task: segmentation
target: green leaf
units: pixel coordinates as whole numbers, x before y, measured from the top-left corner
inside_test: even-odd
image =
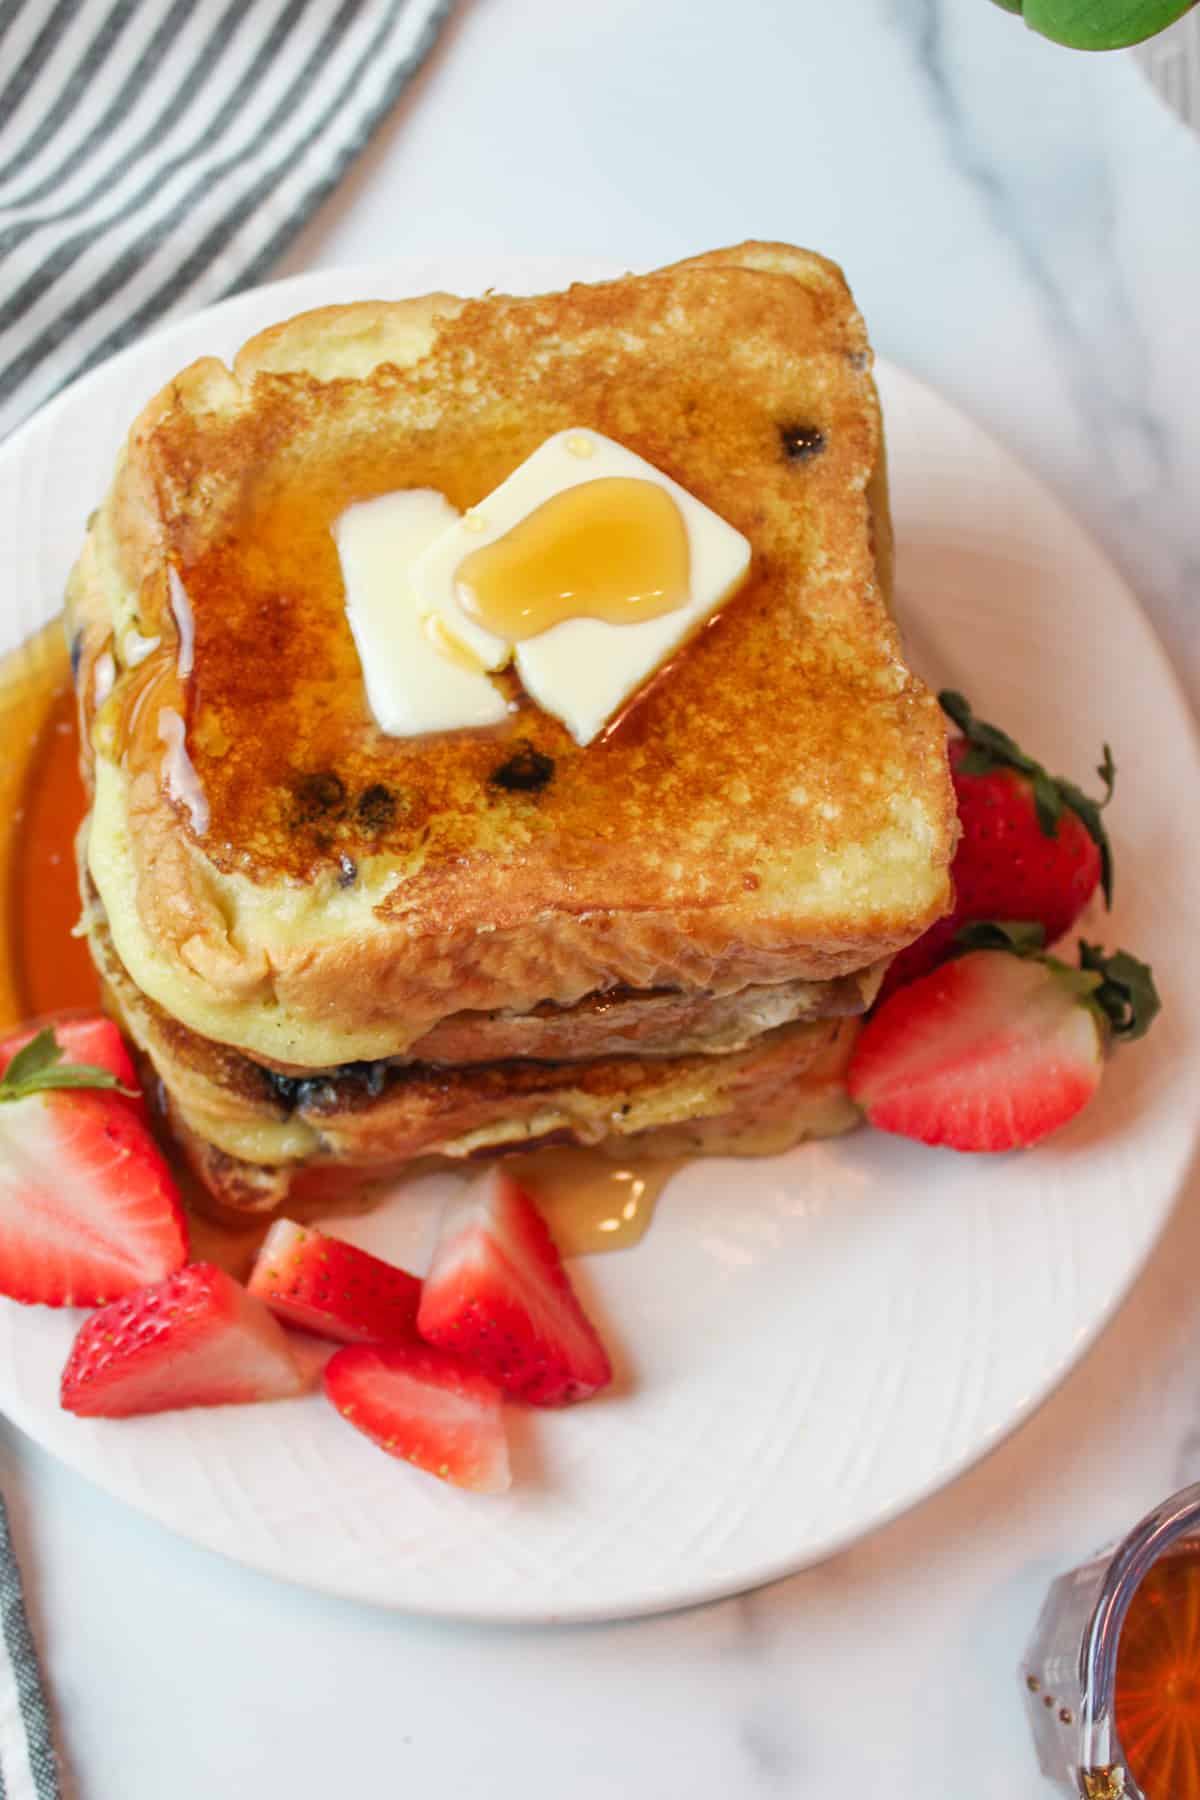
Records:
[[[977,718],[965,698],[954,690],[942,690],[938,697],[943,710],[960,729],[972,748],[973,760],[982,760],[982,768],[977,767],[970,772],[982,772],[985,768],[1010,767],[1032,776],[1039,772],[1041,766],[1023,752],[1011,736],[999,728]]]
[[[94,1065],[66,1063],[62,1061],[64,1051],[51,1028],[45,1028],[14,1056],[0,1081],[0,1103],[22,1099],[34,1093],[64,1089],[114,1090],[130,1097],[136,1097],[134,1091],[123,1087],[117,1077],[109,1071]]]
[[[43,1070],[61,1061],[64,1052],[51,1028],[44,1028],[12,1058],[0,1083],[0,1088],[12,1085],[20,1085]]]
[[[1022,10],[1023,0],[994,0],[994,3],[1004,10],[1019,16]]]
[[[1056,838],[1063,809],[1063,797],[1053,778],[1040,768],[1032,778],[1035,807],[1041,831],[1047,837]]]
[[[1080,968],[1094,972],[1100,979],[1093,998],[1102,1011],[1114,1036],[1131,1040],[1144,1036],[1161,1008],[1161,1001],[1149,966],[1122,949],[1108,957],[1101,947],[1079,940]]]
[[[1043,950],[1045,939],[1044,927],[1038,921],[1001,921],[981,920],[966,923],[956,932],[952,944],[952,954],[956,955],[983,949],[1004,951],[1023,957],[1034,955]]]
[[[1026,26],[1053,41],[1071,48],[1092,51],[1103,51],[1123,48],[1142,41],[1164,30],[1190,10],[1194,0],[1024,0],[1022,11]]]

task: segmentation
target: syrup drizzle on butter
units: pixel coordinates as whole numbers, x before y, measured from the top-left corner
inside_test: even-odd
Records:
[[[590,618],[617,625],[640,623],[680,609],[690,598],[690,548],[680,507],[663,487],[649,480],[627,477],[605,477],[573,486],[543,502],[503,536],[465,556],[455,574],[457,598],[468,616],[487,630],[513,643],[534,637],[569,619]]]

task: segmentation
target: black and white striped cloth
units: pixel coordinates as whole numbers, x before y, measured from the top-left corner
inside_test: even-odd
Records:
[[[370,137],[424,58],[453,0],[0,0],[0,438],[65,383],[139,336],[167,314],[192,310],[261,278]]]
[[[0,1499],[0,1800],[60,1800],[60,1789],[46,1703],[25,1611],[20,1575],[13,1550],[6,1511]]]
[[[261,278],[366,142],[423,60],[453,0],[0,0],[0,438],[59,388],[172,313],[188,311]],[[4,1508],[0,1500],[0,1800],[60,1800],[46,1705]]]

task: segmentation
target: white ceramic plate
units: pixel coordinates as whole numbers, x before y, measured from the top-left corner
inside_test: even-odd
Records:
[[[429,1614],[511,1621],[596,1618],[660,1610],[746,1588],[821,1558],[936,1489],[995,1444],[1053,1388],[1111,1315],[1167,1218],[1195,1144],[1200,967],[1189,943],[1192,902],[1200,887],[1197,755],[1190,722],[1160,648],[1127,588],[1053,498],[975,426],[909,376],[883,368],[903,617],[914,660],[1086,784],[1104,737],[1114,744],[1121,775],[1109,819],[1117,848],[1117,910],[1095,930],[1152,958],[1168,1005],[1151,1038],[1115,1058],[1098,1103],[1074,1126],[1034,1153],[973,1160],[863,1133],[766,1162],[701,1162],[673,1183],[641,1248],[576,1265],[579,1282],[621,1364],[618,1392],[564,1415],[514,1415],[517,1484],[510,1497],[468,1497],[393,1463],[344,1426],[320,1399],[109,1424],[77,1422],[57,1410],[56,1387],[74,1319],[0,1302],[0,1406],[35,1439],[109,1491],[195,1541],[271,1573],[333,1592]],[[0,645],[14,643],[55,610],[89,510],[102,494],[122,430],[139,404],[181,365],[206,351],[228,355],[248,333],[304,307],[357,296],[551,286],[604,272],[559,260],[511,265],[420,263],[308,276],[249,294],[170,327],[81,382],[0,449]],[[448,1178],[433,1178],[345,1234],[419,1266]]]

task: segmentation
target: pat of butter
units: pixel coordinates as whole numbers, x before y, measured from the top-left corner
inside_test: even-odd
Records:
[[[580,745],[591,741],[627,700],[744,579],[752,556],[748,540],[678,484],[631,451],[599,433],[578,427],[553,435],[484,500],[452,524],[415,559],[410,573],[420,612],[433,614],[449,637],[475,655],[485,668],[498,669],[513,658],[526,690],[542,709],[559,718]],[[468,556],[507,534],[538,507],[572,487],[613,476],[655,482],[675,501],[686,531],[691,562],[687,602],[657,617],[619,626],[587,616],[567,619],[513,646],[469,617],[458,602],[457,571]]]
[[[396,737],[495,724],[507,715],[507,701],[481,667],[470,667],[470,658],[443,655],[426,628],[427,607],[419,605],[410,581],[411,565],[424,549],[451,528],[459,515],[442,494],[430,488],[397,491],[349,507],[332,527],[342,569],[348,619],[361,662],[371,712],[382,730]]]

